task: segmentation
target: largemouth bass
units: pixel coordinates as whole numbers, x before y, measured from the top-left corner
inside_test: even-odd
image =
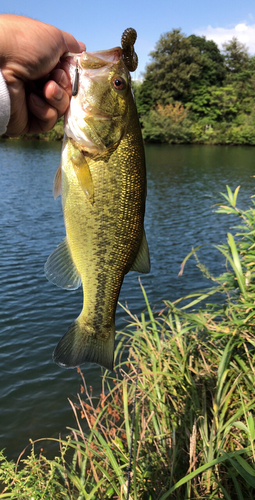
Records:
[[[70,108],[65,117],[65,132],[60,166],[55,175],[53,193],[55,197],[62,193],[62,203],[66,233],[66,237],[45,263],[45,272],[48,279],[60,287],[74,289],[83,286],[83,307],[81,313],[62,338],[54,351],[53,358],[59,365],[71,367],[79,365],[86,361],[95,362],[109,369],[113,369],[115,330],[115,313],[119,294],[125,274],[132,270],[142,273],[149,273],[150,265],[148,248],[143,226],[146,194],[146,175],[143,142],[136,108],[132,93],[130,74],[137,66],[137,58],[133,47],[136,36],[136,31],[130,28],[122,34],[122,46],[105,51],[67,55],[65,60],[68,64],[73,87],[73,96],[70,103]]]

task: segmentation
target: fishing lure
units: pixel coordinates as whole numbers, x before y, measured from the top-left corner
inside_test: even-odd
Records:
[[[137,37],[137,33],[135,29],[131,28],[127,28],[123,33],[121,39],[121,44],[123,52],[123,58],[125,65],[129,71],[135,71],[138,65],[138,57],[134,49],[134,45]]]

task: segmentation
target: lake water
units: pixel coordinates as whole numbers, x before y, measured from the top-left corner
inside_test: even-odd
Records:
[[[67,398],[74,399],[79,387],[80,379],[75,369],[68,370],[59,367],[52,362],[52,352],[57,342],[80,312],[82,301],[81,290],[71,292],[59,289],[47,281],[43,272],[44,264],[48,256],[65,236],[60,199],[54,200],[52,196],[52,181],[59,162],[61,144],[36,142],[0,141],[0,253],[1,257],[0,276],[0,345],[0,449],[5,448],[7,456],[15,459],[28,443],[30,438],[57,437],[60,431],[64,436],[66,426],[74,426],[75,422]],[[254,149],[245,147],[173,146],[150,146],[146,147],[148,178],[148,191],[145,224],[152,265],[151,274],[142,276],[142,282],[147,292],[151,304],[160,307],[163,299],[174,300],[207,284],[201,276],[193,258],[188,262],[183,277],[177,278],[181,262],[194,245],[210,244],[201,250],[200,257],[213,273],[218,274],[223,268],[223,261],[219,254],[211,245],[223,242],[232,224],[232,218],[213,213],[213,205],[222,201],[219,192],[225,192],[226,183],[234,190],[240,183],[239,207],[247,208],[254,191]],[[125,278],[120,297],[120,302],[127,303],[131,311],[138,314],[145,307],[136,272],[130,274]],[[83,371],[88,385],[92,384],[94,394],[99,394],[101,386],[101,368],[94,365],[83,365]],[[119,306],[117,312],[117,330],[123,329],[127,319]]]

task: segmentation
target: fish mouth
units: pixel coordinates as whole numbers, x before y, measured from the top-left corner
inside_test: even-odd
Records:
[[[115,64],[122,58],[123,52],[121,47],[117,47],[107,50],[88,52],[84,51],[80,53],[73,53],[69,52],[65,53],[62,57],[62,61],[75,66],[78,61],[78,66],[82,69],[98,69]]]
[[[119,47],[115,47],[115,48],[107,50],[91,52],[83,52],[80,59],[80,64],[82,68],[87,69],[97,69],[114,64],[118,62],[122,56],[122,49]]]

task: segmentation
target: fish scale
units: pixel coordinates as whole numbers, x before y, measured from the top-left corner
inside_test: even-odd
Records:
[[[125,65],[125,56],[119,47],[106,51],[91,53],[83,53],[79,56],[68,56],[69,65],[79,68],[79,85],[75,85],[77,91],[71,101],[70,109],[65,119],[65,138],[62,152],[61,175],[55,175],[56,183],[61,179],[61,189],[55,186],[54,192],[62,192],[62,202],[66,232],[66,239],[49,258],[45,266],[46,276],[56,284],[70,289],[75,288],[81,283],[83,288],[83,307],[80,314],[60,341],[54,352],[54,360],[62,366],[76,366],[86,361],[96,362],[109,369],[113,368],[115,328],[115,312],[121,287],[125,274],[131,270],[148,273],[150,267],[148,249],[143,226],[146,191],[146,176],[144,150],[138,117],[131,89],[129,72]]]

